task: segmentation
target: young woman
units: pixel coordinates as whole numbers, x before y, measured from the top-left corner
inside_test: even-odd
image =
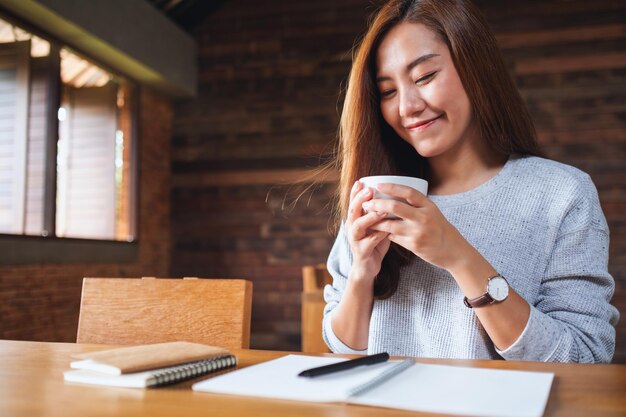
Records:
[[[584,362],[609,362],[614,352],[617,310],[609,304],[615,284],[608,272],[608,228],[599,203],[597,192],[589,176],[574,167],[540,158],[534,130],[528,111],[508,74],[494,38],[479,11],[468,0],[391,0],[378,11],[354,58],[341,120],[339,163],[341,170],[338,217],[342,224],[328,260],[328,268],[335,281],[325,289],[326,308],[322,333],[329,347],[336,353],[371,353],[383,351],[404,356]],[[386,174],[422,177],[429,182],[429,197],[407,187],[385,184],[378,190],[405,200],[401,202],[373,198],[373,191],[357,181],[364,176]]]

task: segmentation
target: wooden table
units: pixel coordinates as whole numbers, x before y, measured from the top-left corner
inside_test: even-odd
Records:
[[[91,386],[65,383],[61,373],[68,368],[72,354],[103,349],[103,345],[90,345],[13,341],[0,341],[0,417],[72,416],[223,416],[294,416],[299,417],[318,416],[339,417],[362,416],[382,417],[391,416],[423,416],[428,414],[414,413],[398,410],[340,404],[325,404],[249,398],[191,392],[189,382],[165,388],[144,390]],[[626,416],[626,365],[583,365],[488,361],[420,360],[426,362],[490,368],[546,371],[555,372],[555,377],[545,416],[584,417]],[[279,357],[288,352],[248,350],[234,351],[242,367]]]

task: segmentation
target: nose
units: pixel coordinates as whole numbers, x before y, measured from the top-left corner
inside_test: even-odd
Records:
[[[401,117],[408,117],[420,112],[424,110],[426,106],[426,103],[419,93],[419,92],[415,85],[411,84],[405,88],[400,90],[400,94],[399,113]]]

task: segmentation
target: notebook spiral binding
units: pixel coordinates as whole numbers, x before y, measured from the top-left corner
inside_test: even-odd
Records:
[[[147,386],[152,387],[167,385],[175,383],[198,376],[210,373],[237,365],[237,358],[233,355],[226,355],[218,357],[165,368],[152,372],[147,382]]]

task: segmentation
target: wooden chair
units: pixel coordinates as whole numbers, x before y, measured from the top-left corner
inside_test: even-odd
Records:
[[[173,279],[141,278],[84,278],[83,283],[77,338],[78,343],[122,344],[121,345],[154,343],[170,341],[188,341],[221,346],[227,348],[249,348],[252,295],[252,282],[240,279],[201,279],[195,278]]]
[[[303,288],[302,297],[301,324],[301,345],[302,351],[307,353],[330,352],[322,337],[322,329],[323,311],[325,306],[325,302],[323,298],[323,289],[326,284],[332,283],[332,277],[328,272],[325,264],[313,265],[302,267]]]

